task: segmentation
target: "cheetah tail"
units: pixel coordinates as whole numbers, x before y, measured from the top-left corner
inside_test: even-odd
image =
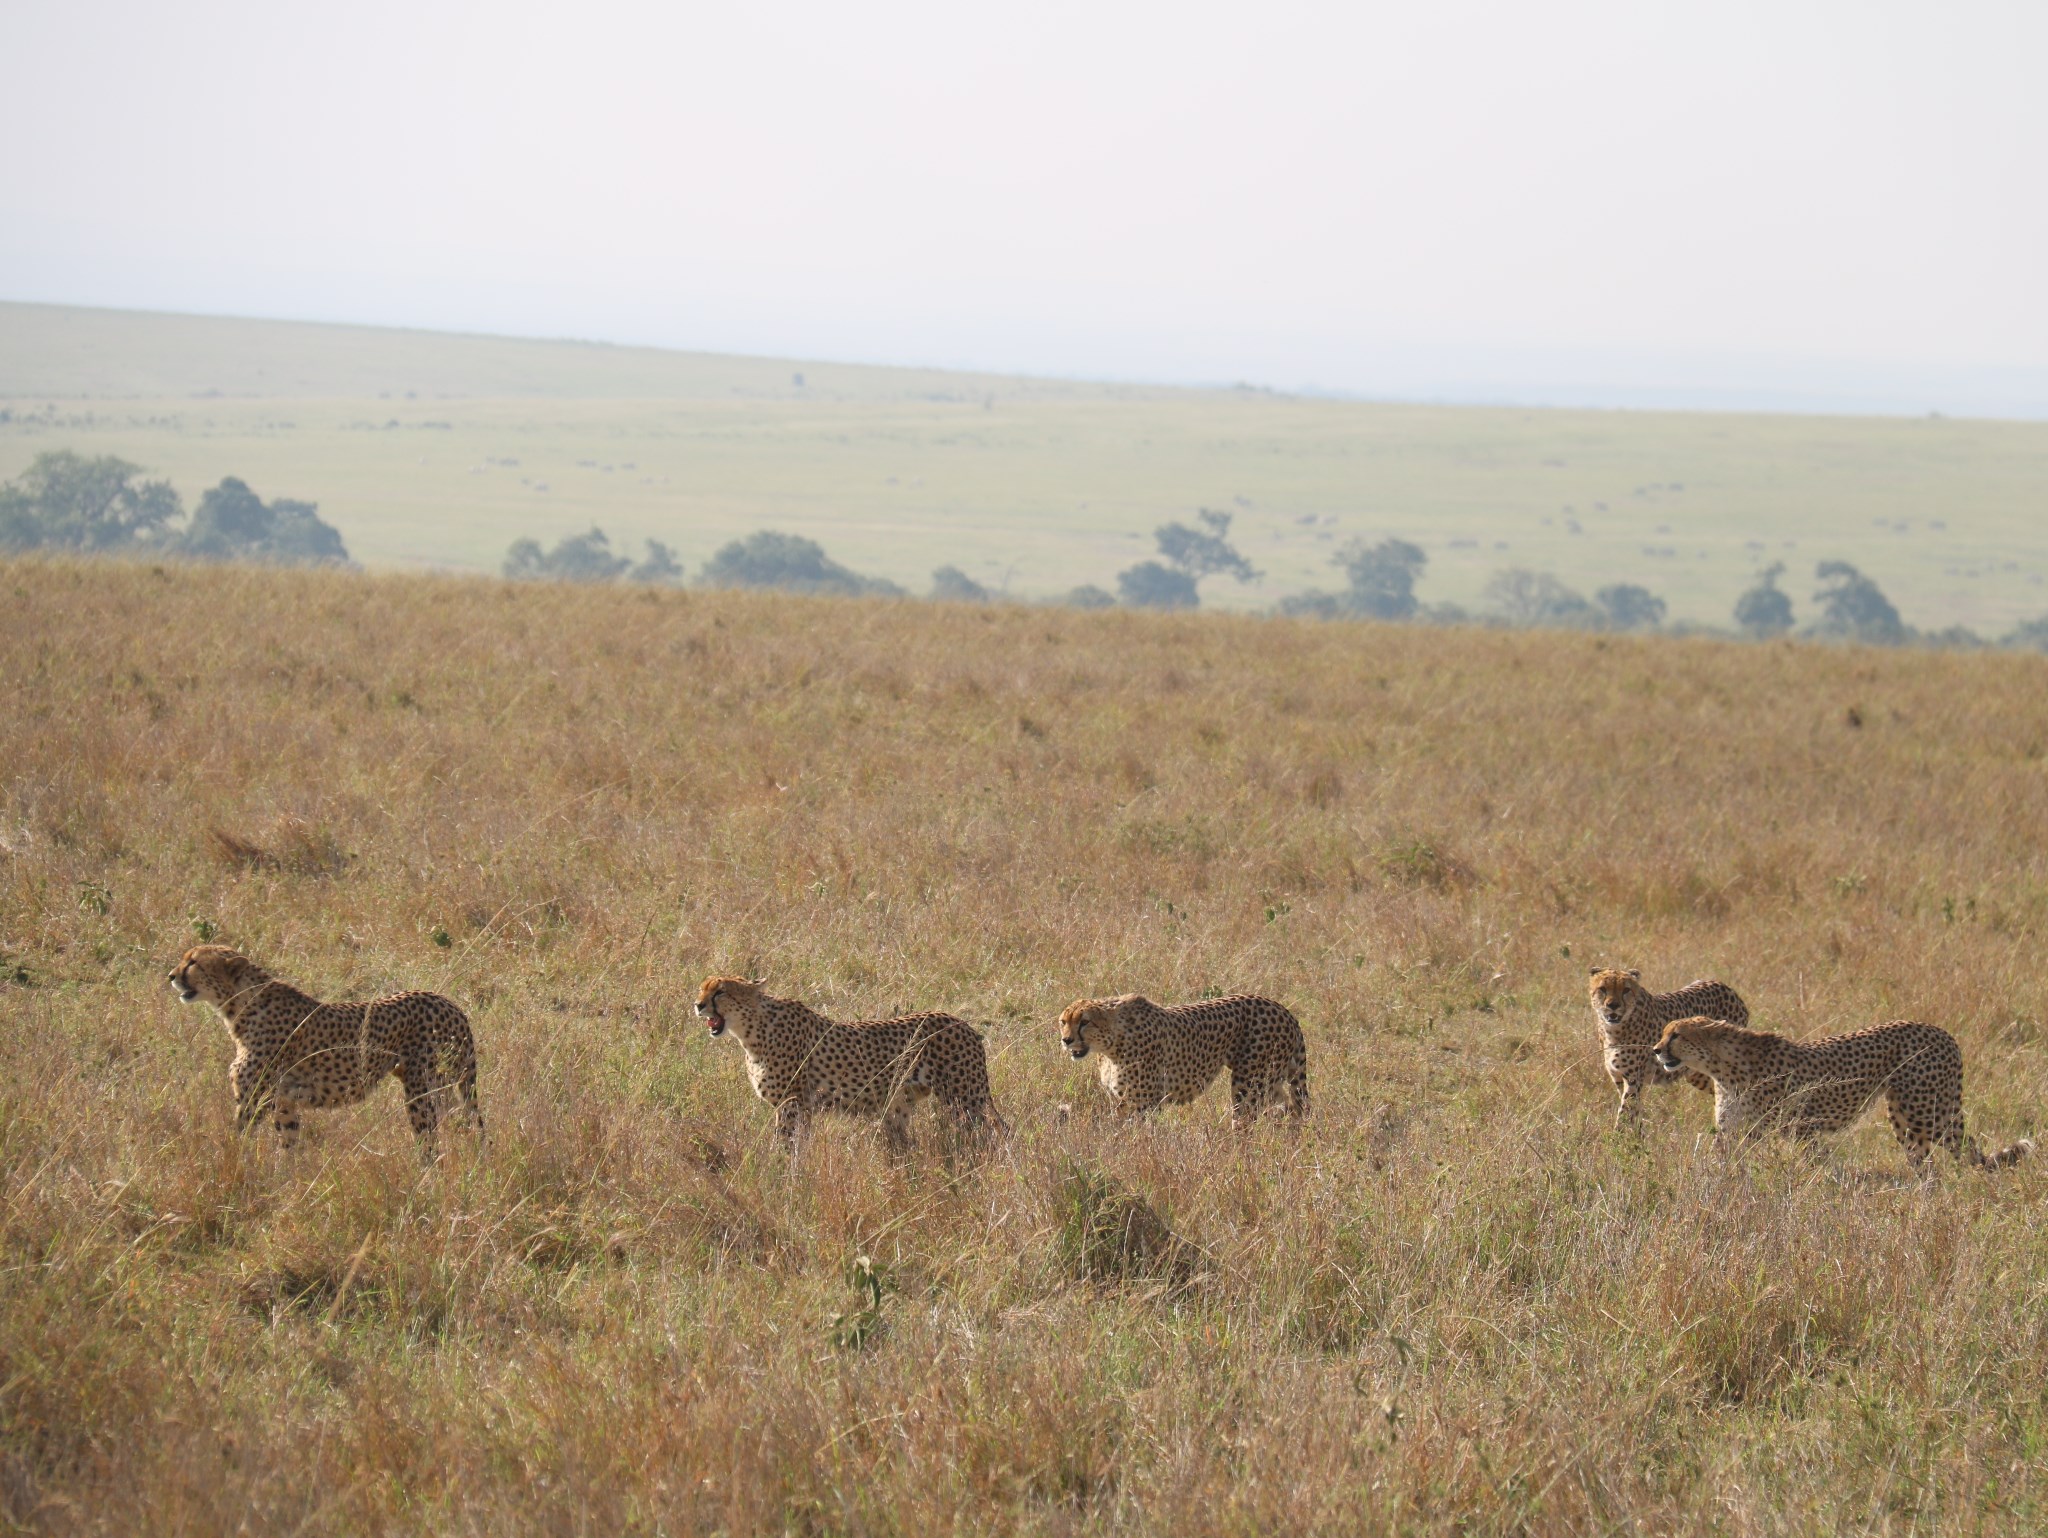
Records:
[[[1973,1161],[1977,1166],[1989,1170],[2009,1167],[2034,1153],[2034,1143],[2032,1139],[2020,1139],[1996,1154],[1988,1156],[1984,1155],[1973,1139],[1971,1145]]]
[[[459,1090],[479,1140],[484,1140],[485,1124],[481,1111],[477,1093],[477,1068],[473,1061],[466,1069],[459,1080]]]

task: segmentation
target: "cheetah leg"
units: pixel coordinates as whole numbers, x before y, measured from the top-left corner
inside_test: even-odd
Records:
[[[289,1150],[298,1146],[302,1129],[300,1109],[296,1103],[286,1100],[276,1100],[270,1106],[273,1123],[278,1131],[281,1146]]]
[[[1615,1120],[1615,1129],[1619,1131],[1626,1127],[1639,1127],[1641,1122],[1641,1083],[1634,1078],[1615,1072],[1612,1076],[1620,1095]]]
[[[1291,1117],[1297,1122],[1309,1114],[1309,1093],[1305,1063],[1293,1065],[1286,1086]]]
[[[440,1113],[440,1101],[446,1085],[432,1070],[433,1065],[425,1059],[410,1059],[400,1066],[399,1075],[404,1092],[408,1117],[424,1158],[430,1160],[435,1156],[435,1145]]]
[[[1934,1172],[1929,1157],[1934,1142],[1926,1132],[1913,1124],[1897,1100],[1888,1097],[1887,1107],[1888,1117],[1896,1138],[1904,1150],[1913,1168],[1924,1176],[1929,1176]],[[1956,1145],[1951,1146],[1951,1152],[1956,1152],[1960,1142],[1959,1136]]]
[[[1232,1112],[1231,1120],[1233,1129],[1240,1132],[1248,1131],[1273,1102],[1292,1097],[1284,1081],[1273,1079],[1254,1080],[1239,1076],[1233,1068],[1231,1078]]]
[[[262,1121],[270,1109],[270,1095],[268,1087],[251,1059],[239,1056],[229,1070],[230,1085],[236,1101],[236,1128],[238,1133],[246,1133]]]
[[[1113,1103],[1126,1119],[1133,1120],[1141,1119],[1164,1103],[1164,1090],[1150,1080],[1133,1081],[1125,1079],[1111,1092]]]
[[[908,1127],[911,1115],[918,1103],[930,1093],[928,1089],[912,1081],[906,1081],[898,1085],[885,1108],[881,1119],[886,1141],[891,1152],[899,1155],[907,1151],[910,1143]]]
[[[236,1105],[236,1129],[238,1133],[246,1133],[261,1123],[271,1110],[269,1099],[252,1089],[238,1090]]]
[[[984,1088],[976,1092],[955,1087],[950,1093],[939,1092],[939,1103],[959,1136],[976,1143],[984,1142],[1002,1127],[1001,1118],[996,1114],[992,1099]]]
[[[793,1097],[777,1103],[775,1129],[777,1137],[785,1152],[793,1156],[797,1151],[799,1142],[805,1128],[806,1118],[800,1102]]]

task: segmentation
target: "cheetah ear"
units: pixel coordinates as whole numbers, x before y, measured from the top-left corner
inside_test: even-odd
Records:
[[[757,988],[765,986],[766,977],[756,977],[746,980],[753,986]]]
[[[1589,976],[1597,977],[1603,969],[1597,965],[1589,967]]]
[[[1626,975],[1633,979],[1640,981],[1640,972],[1635,969],[1628,969]]]

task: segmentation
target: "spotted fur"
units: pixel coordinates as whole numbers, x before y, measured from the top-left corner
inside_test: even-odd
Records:
[[[757,1096],[775,1108],[776,1131],[785,1148],[794,1149],[812,1114],[826,1112],[879,1120],[892,1151],[906,1147],[911,1112],[927,1097],[965,1129],[977,1133],[997,1121],[989,1085],[983,1037],[967,1023],[944,1013],[924,1013],[891,1019],[844,1023],[832,1021],[798,1001],[766,994],[760,981],[714,976],[703,982],[695,1008],[715,1039],[730,1030],[744,1048],[750,1081]]]
[[[1962,1054],[1952,1034],[1922,1023],[1896,1022],[1806,1043],[1702,1017],[1675,1021],[1664,1029],[1655,1051],[1660,1065],[1672,1073],[1688,1069],[1709,1075],[1716,1086],[1716,1132],[1728,1139],[1765,1130],[1781,1131],[1803,1140],[1847,1129],[1883,1094],[1894,1134],[1918,1167],[1937,1143],[1959,1161],[1990,1169],[2012,1164],[2032,1150],[2031,1141],[2021,1141],[1988,1158],[1964,1130]]]
[[[326,1109],[361,1102],[386,1078],[395,1075],[403,1085],[407,1114],[424,1153],[430,1153],[442,1113],[458,1091],[476,1132],[484,1130],[476,1092],[477,1059],[468,1017],[452,1000],[430,992],[406,992],[365,1002],[325,1004],[274,977],[247,957],[222,945],[201,945],[188,951],[168,977],[182,1001],[208,1003],[218,1010],[237,1045],[229,1076],[236,1102],[238,1127],[247,1130],[269,1117],[287,1146],[298,1139],[303,1109]]]
[[[1061,1014],[1060,1044],[1076,1061],[1096,1052],[1100,1084],[1120,1109],[1137,1115],[1165,1104],[1185,1104],[1202,1094],[1226,1066],[1231,1070],[1232,1125],[1243,1128],[1269,1103],[1283,1103],[1297,1119],[1309,1110],[1305,1041],[1298,1020],[1283,1006],[1267,998],[1240,995],[1176,1006],[1160,1006],[1140,994],[1075,1001]]]
[[[1645,1086],[1669,1084],[1683,1078],[1703,1092],[1712,1092],[1712,1081],[1700,1073],[1665,1073],[1655,1061],[1654,1050],[1665,1026],[1675,1019],[1704,1016],[1747,1026],[1749,1010],[1734,989],[1713,980],[1700,980],[1662,996],[1648,991],[1635,970],[1593,968],[1589,981],[1590,1002],[1602,1040],[1606,1068],[1621,1097],[1615,1125],[1641,1117],[1640,1093]]]

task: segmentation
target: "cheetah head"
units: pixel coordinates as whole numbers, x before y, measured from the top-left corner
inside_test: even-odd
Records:
[[[1722,1077],[1728,1049],[1732,1044],[1730,1037],[1742,1029],[1705,1016],[1696,1016],[1671,1022],[1664,1030],[1654,1050],[1654,1059],[1666,1073],[1695,1070],[1716,1078]]]
[[[1103,1000],[1078,999],[1063,1011],[1060,1021],[1061,1047],[1075,1060],[1085,1059],[1092,1047],[1100,1047],[1106,1054],[1113,1055],[1121,1039],[1121,1008],[1135,996]]]
[[[743,1011],[759,1001],[764,980],[714,976],[704,980],[695,1007],[696,1014],[707,1022],[709,1037],[716,1038],[724,1034],[728,1024],[728,1015],[737,1009]]]
[[[226,946],[209,944],[191,948],[185,953],[178,966],[169,973],[169,981],[181,1000],[188,1003],[198,1001],[220,1006],[262,986],[270,980],[268,974],[242,954]]]
[[[1638,997],[1646,993],[1638,971],[1596,968],[1591,971],[1589,990],[1591,1006],[1602,1022],[1610,1026],[1622,1024],[1634,1008]]]

